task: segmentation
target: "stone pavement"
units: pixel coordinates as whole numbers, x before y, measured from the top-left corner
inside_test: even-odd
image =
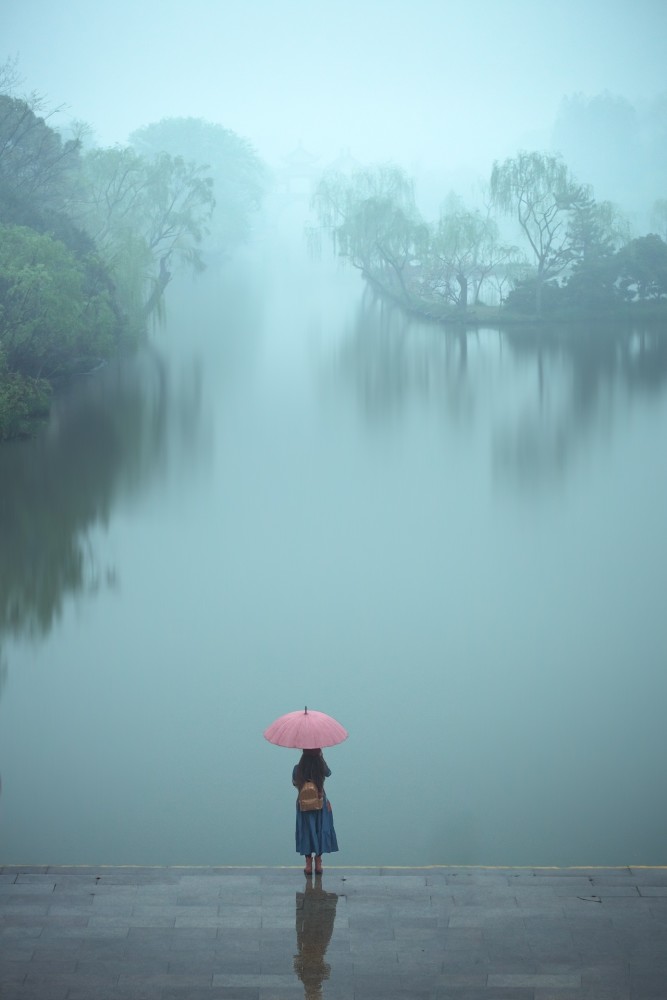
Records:
[[[4,1000],[224,1000],[428,1000],[667,1000],[667,869],[474,869],[470,868],[368,869],[325,868],[324,877],[307,882],[299,868],[126,868],[0,867],[0,997]]]

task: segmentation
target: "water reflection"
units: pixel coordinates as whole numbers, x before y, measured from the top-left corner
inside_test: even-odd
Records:
[[[44,637],[59,618],[66,598],[81,594],[92,595],[101,588],[117,585],[116,567],[100,564],[93,541],[93,529],[107,524],[118,496],[136,493],[167,468],[174,444],[191,455],[195,453],[201,384],[197,370],[191,371],[182,385],[174,386],[164,362],[148,351],[142,357],[109,366],[105,370],[64,390],[56,400],[49,425],[32,441],[7,443],[0,448],[0,551],[2,562],[0,577],[0,686],[7,667],[1,648],[2,639],[11,636]]]
[[[502,331],[490,328],[464,331],[449,330],[415,319],[381,301],[368,292],[361,299],[353,323],[336,356],[335,368],[344,383],[351,386],[367,421],[386,424],[387,418],[403,416],[414,402],[435,405],[451,426],[469,432],[479,418],[492,429],[491,464],[497,478],[521,488],[555,480],[566,472],[592,431],[606,433],[620,402],[662,391],[667,381],[667,339],[661,331],[568,329],[558,335],[529,328]]]
[[[661,333],[572,330],[567,338],[541,337],[532,332],[504,333],[503,338],[516,362],[534,364],[534,390],[524,400],[520,410],[506,415],[496,428],[493,446],[494,471],[503,479],[528,487],[552,481],[566,472],[594,431],[611,431],[618,416],[619,403],[628,402],[636,395],[648,395],[663,388],[667,377],[667,340]]]
[[[368,286],[361,299],[350,330],[339,350],[337,362],[341,374],[353,385],[365,415],[371,420],[384,420],[390,415],[402,412],[413,396],[429,397],[434,394],[447,401],[448,409],[455,415],[466,415],[470,413],[472,384],[465,379],[468,360],[468,338],[476,335],[458,331],[447,331],[438,326],[418,321],[374,295]]]
[[[319,1000],[323,995],[322,983],[329,979],[331,968],[325,960],[325,954],[333,933],[338,895],[322,889],[322,876],[316,876],[313,882],[307,881],[305,892],[296,892],[296,933],[297,953],[294,958],[294,969],[303,986],[306,1000]]]
[[[33,619],[44,629],[65,601],[63,623],[36,649],[21,637],[5,644],[11,670],[1,706],[0,753],[4,783],[0,828],[5,863],[284,864],[290,847],[266,836],[263,804],[283,780],[281,761],[265,762],[260,723],[317,666],[319,696],[334,707],[343,697],[356,742],[340,749],[341,808],[357,825],[345,848],[346,864],[657,864],[664,850],[665,804],[653,793],[662,783],[666,642],[661,602],[665,591],[667,480],[663,443],[667,429],[664,346],[648,337],[567,344],[484,330],[461,337],[379,306],[344,283],[303,302],[296,279],[267,285],[266,317],[255,331],[222,303],[210,330],[174,327],[170,359],[200,351],[205,360],[206,413],[199,415],[197,372],[180,387],[168,370],[96,382],[58,411],[43,440],[0,452],[0,479],[10,483],[11,503],[0,489],[0,560],[13,545],[8,581],[0,569],[0,616],[6,626],[12,602],[24,635]],[[379,824],[352,772],[361,753],[377,775],[380,799],[389,803],[406,773],[425,805],[424,823]],[[245,754],[267,789],[238,814],[228,806],[244,796],[244,773],[223,763]],[[448,797],[432,799],[419,734],[427,730],[433,767],[447,776]],[[407,723],[390,748],[370,719],[395,716],[398,704]],[[292,976],[310,970],[306,918]],[[539,435],[520,467],[515,444],[523,426]],[[79,548],[78,577],[65,573],[67,539]],[[634,687],[651,693],[639,712],[628,710],[627,692]],[[120,592],[89,601],[88,593],[111,584]],[[70,615],[77,592],[85,614]]]

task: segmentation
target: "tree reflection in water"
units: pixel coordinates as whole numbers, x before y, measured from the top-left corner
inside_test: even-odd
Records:
[[[467,419],[473,405],[471,380],[466,379],[468,337],[476,337],[474,331],[446,330],[439,325],[414,318],[375,295],[372,289],[366,288],[350,330],[338,351],[336,366],[341,375],[353,385],[364,414],[371,421],[385,421],[387,417],[400,415],[415,396],[444,400],[452,420]]]
[[[415,401],[436,405],[450,425],[467,432],[480,417],[492,427],[492,470],[502,480],[524,490],[565,475],[592,431],[608,429],[612,407],[638,396],[660,395],[667,382],[667,338],[663,329],[633,330],[622,327],[568,326],[555,330],[533,327],[468,329],[446,328],[410,316],[366,292],[348,334],[337,352],[334,368],[343,383],[351,386],[365,419],[374,424],[401,417]],[[534,372],[532,384],[525,393],[525,372]]]
[[[316,876],[313,883],[307,882],[305,892],[296,892],[296,931],[297,953],[294,958],[294,970],[304,986],[305,1000],[319,1000],[323,995],[322,983],[330,977],[330,966],[325,960],[325,954],[333,933],[338,897],[336,893],[325,891],[322,887],[322,876]]]
[[[505,479],[527,489],[552,481],[565,473],[592,432],[612,428],[621,406],[640,396],[648,398],[663,391],[667,380],[667,339],[662,331],[638,331],[573,328],[564,336],[514,333],[504,333],[504,340],[517,361],[533,360],[535,365],[535,390],[532,398],[511,421],[504,420],[495,435],[493,454],[495,470]]]
[[[92,541],[93,529],[107,524],[119,497],[138,493],[166,469],[175,447],[181,458],[196,451],[200,388],[199,374],[196,370],[176,392],[162,359],[147,352],[135,359],[117,363],[65,390],[55,402],[50,421],[33,440],[7,443],[0,448],[0,552],[3,556],[0,577],[0,687],[8,666],[1,649],[3,636],[43,638],[59,618],[65,599],[117,584],[115,567],[101,566]]]

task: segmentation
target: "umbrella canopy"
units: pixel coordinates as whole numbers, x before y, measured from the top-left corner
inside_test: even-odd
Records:
[[[327,747],[342,743],[348,736],[347,730],[332,717],[321,712],[306,709],[285,714],[272,723],[264,732],[264,737],[273,744],[287,748],[312,749]]]

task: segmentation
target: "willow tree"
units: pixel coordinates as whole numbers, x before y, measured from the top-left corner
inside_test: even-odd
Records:
[[[205,246],[214,252],[227,254],[249,237],[254,219],[262,203],[268,172],[251,143],[231,130],[199,118],[183,118],[170,118],[142,127],[130,135],[130,145],[143,157],[151,161],[166,153],[203,169],[212,181],[212,189],[215,202]]]
[[[545,283],[562,273],[577,255],[569,225],[571,211],[585,195],[585,190],[573,180],[565,164],[559,156],[536,152],[519,152],[516,157],[506,159],[503,163],[495,162],[491,173],[490,190],[493,203],[502,211],[515,217],[531,249],[536,267],[535,282],[535,309],[538,316],[542,313],[542,291]]]
[[[409,264],[417,257],[425,241],[426,229],[416,209],[412,182],[402,170],[393,166],[382,166],[368,170],[358,171],[349,176],[333,172],[324,175],[315,191],[312,202],[320,227],[329,233],[337,252],[388,292],[396,294],[407,303],[411,301],[410,283],[407,277]]]
[[[171,278],[174,265],[186,266],[198,271],[204,269],[199,248],[214,205],[212,182],[203,168],[164,153],[148,161],[131,149],[117,147],[90,151],[84,159],[84,191],[77,209],[79,222],[94,239],[104,259],[116,278],[125,307],[137,322],[150,313],[161,313],[164,292]]]
[[[457,195],[451,195],[444,204],[438,221],[430,227],[428,244],[422,255],[422,267],[425,286],[432,293],[448,301],[464,313],[467,309],[471,291],[475,305],[479,303],[482,284],[495,272],[498,267],[508,261],[514,249],[503,245],[499,241],[498,228],[494,220],[480,211],[467,209]]]

